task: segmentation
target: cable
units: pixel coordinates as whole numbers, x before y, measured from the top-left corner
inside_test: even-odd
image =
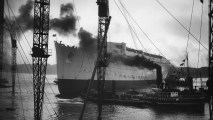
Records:
[[[159,49],[152,41],[149,37],[139,25],[134,19],[128,11],[129,10],[126,10],[129,15],[131,18],[139,28],[146,37],[153,45],[160,53],[166,60],[168,63],[172,65],[172,66],[175,70],[176,72],[177,70],[171,63],[168,59],[167,60],[165,56]],[[115,0],[114,1],[116,4]],[[124,8],[126,9],[125,6]]]
[[[115,3],[118,8],[124,17],[127,23],[130,27],[132,29],[133,33],[135,33],[136,36],[141,45],[144,49],[147,53],[147,51],[145,47],[144,47],[139,38],[134,30],[131,26],[129,22],[126,18],[124,14],[121,10],[117,3],[116,4],[115,0],[114,1]],[[126,10],[124,6],[123,7],[126,11],[128,14],[129,14],[127,10]],[[120,2],[120,4],[121,4],[121,3]],[[131,17],[131,16],[130,15],[130,17]]]
[[[17,20],[17,18],[16,18],[14,13],[12,9],[8,3],[8,9],[9,7],[13,15],[18,26],[22,33],[24,37],[27,42],[27,43],[30,47],[31,49],[31,46],[28,41],[19,23]]]
[[[54,113],[55,113],[56,116],[58,116],[56,111],[54,109],[48,97],[46,92],[44,90],[44,95],[45,95],[52,108]],[[31,75],[31,74],[26,64],[25,63],[24,61],[24,63],[27,68],[28,70],[29,75],[30,74]],[[23,61],[25,60],[23,58],[19,50],[19,54],[20,54]],[[50,113],[49,110],[47,108],[48,113]],[[31,77],[31,79],[33,79],[32,76]],[[45,106],[47,109],[46,105]],[[56,100],[58,100],[57,98]],[[49,83],[49,82],[48,81],[48,83]],[[54,91],[53,92],[54,94]],[[52,114],[50,114],[50,115],[51,115]]]
[[[24,52],[24,55],[26,58],[27,59],[28,63],[32,64],[29,61],[23,49],[22,45],[20,44],[20,42],[19,42],[20,40],[17,40],[23,52]],[[46,77],[46,79],[49,85],[50,84]],[[22,30],[19,24],[18,24],[20,29]],[[31,47],[29,44],[28,41],[27,42],[29,46]],[[53,89],[51,88],[54,94],[54,92]],[[27,67],[28,71],[30,70]],[[8,18],[6,14],[6,18]],[[24,36],[23,30],[22,32]],[[13,13],[12,9],[10,8]],[[8,20],[9,23],[11,22]],[[8,7],[9,7],[9,4],[8,4]],[[18,23],[17,20],[16,21]],[[16,36],[18,38],[18,36]],[[14,13],[13,14],[14,15]],[[29,72],[29,73],[31,73]],[[58,99],[56,98],[58,100]],[[27,40],[27,39],[26,39]],[[32,77],[32,76],[31,76]]]
[[[50,116],[51,116],[49,109],[47,108],[47,105],[44,104],[44,105],[48,113],[49,113]],[[21,55],[20,51],[18,49],[20,55]],[[25,60],[22,58],[23,61]],[[18,79],[19,79],[19,76],[18,76]],[[24,63],[26,63],[24,62]],[[26,64],[25,64],[26,65]],[[18,69],[17,70],[18,70]],[[29,73],[30,74],[30,73]],[[18,75],[18,74],[17,74]],[[20,82],[19,82],[20,83]],[[20,90],[21,90],[21,89]],[[20,93],[21,94],[21,93]],[[46,95],[46,94],[45,95]]]
[[[138,49],[136,42],[136,40],[134,38],[135,29],[132,27],[132,23],[129,23],[132,21],[128,21],[128,19],[125,13],[125,11],[123,7],[122,8],[123,12],[119,9],[122,14],[123,14],[123,16],[128,24],[129,29],[131,36],[133,40],[133,42],[135,46],[136,49]],[[137,34],[136,33],[136,35],[137,35]],[[142,45],[142,47],[143,47],[143,46]]]
[[[157,1],[157,2],[169,15],[183,27],[194,39],[208,51],[208,48],[203,45],[190,31],[176,18],[163,4],[158,0],[154,0],[156,1]]]
[[[193,14],[194,4],[194,0],[193,0],[192,7],[191,15],[190,20],[189,28],[189,32],[191,32],[191,26]],[[189,42],[190,38],[189,40],[190,36],[189,37],[190,34],[188,32],[187,42],[186,49],[187,61],[189,61],[188,58],[188,46]],[[187,67],[189,67],[188,64]]]
[[[23,101],[22,94],[20,84],[19,76],[16,72],[17,77],[18,75],[18,80],[20,93],[21,101],[23,114],[24,120],[25,120],[25,116],[23,103],[22,99]],[[18,73],[18,68],[17,71]]]
[[[203,3],[202,6],[202,10],[201,15],[201,19],[200,32],[199,41],[201,41],[202,33],[202,22],[203,18],[202,20],[203,16]],[[200,51],[200,43],[199,45],[198,56],[197,69],[199,67],[199,63]]]

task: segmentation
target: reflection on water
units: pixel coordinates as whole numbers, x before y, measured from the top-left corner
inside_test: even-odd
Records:
[[[203,110],[199,109],[196,109],[192,107],[179,108],[175,107],[137,107],[127,106],[115,105],[104,105],[103,108],[102,119],[105,120],[208,120],[209,118],[208,108],[208,104],[205,104]],[[25,75],[20,75],[21,79],[17,82],[16,89],[16,93],[14,97],[11,96],[11,88],[1,89],[0,94],[0,119],[9,120],[15,120],[17,119],[24,120],[24,118],[27,120],[33,120],[33,92],[32,81],[29,76]],[[45,90],[43,110],[43,119],[46,120],[54,119],[55,120],[78,120],[83,104],[82,100],[80,98],[70,99],[61,99],[54,97],[59,94],[58,90],[57,85],[53,82],[56,76],[54,75],[48,75],[48,81],[46,81]],[[93,103],[89,102],[85,111],[84,118],[86,120],[93,120],[97,119],[97,105]],[[6,108],[15,108],[15,110],[6,110]],[[19,90],[19,82],[20,84],[20,88]]]
[[[102,119],[105,120],[178,120],[208,120],[208,106],[206,103],[204,110],[197,109],[191,108],[179,108],[159,107],[146,107],[141,108],[128,106],[112,105],[104,105],[103,108]],[[59,116],[58,120],[75,119],[77,120],[79,118],[81,109],[82,109],[82,104],[70,103],[58,103],[58,111],[60,116]],[[88,103],[87,107],[85,111],[84,118],[87,120],[92,120],[97,119],[97,105],[93,103]]]

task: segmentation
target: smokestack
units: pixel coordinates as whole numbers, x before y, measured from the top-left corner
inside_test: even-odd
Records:
[[[156,70],[157,76],[157,87],[160,88],[160,86],[162,83],[162,69],[160,65],[159,64],[156,68],[157,72]]]

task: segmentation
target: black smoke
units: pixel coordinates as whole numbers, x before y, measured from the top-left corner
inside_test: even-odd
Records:
[[[70,34],[71,32],[74,36],[75,35],[76,27],[76,23],[78,19],[78,17],[74,15],[73,5],[70,3],[66,4],[62,4],[60,10],[60,18],[55,18],[50,21],[50,29],[52,29],[56,31],[61,34],[66,35]]]
[[[78,19],[78,18],[74,13],[73,5],[70,3],[66,4],[62,4],[60,8],[60,17],[58,18],[50,19],[50,29],[54,30],[63,35],[67,35],[71,33],[71,34],[75,35],[76,27],[76,23]],[[26,4],[22,5],[19,9],[19,15],[14,18],[7,23],[7,25],[9,28],[11,23],[13,28],[17,32],[20,36],[21,32],[25,32],[29,30],[33,31],[34,19],[32,11],[34,6],[34,2],[31,0],[27,0]],[[21,30],[18,28],[21,27]]]
[[[97,50],[97,38],[95,37],[93,37],[93,35],[87,31],[82,28],[81,27],[78,33],[78,36],[80,40],[79,45],[80,48],[85,51],[91,53],[95,53]]]
[[[126,65],[131,66],[137,67],[141,69],[144,68],[150,69],[151,70],[159,67],[161,66],[157,64],[143,56],[135,55],[137,56],[124,56],[122,55],[109,53],[108,56],[108,58],[109,62],[110,62],[114,63],[119,61]]]
[[[19,15],[14,18],[11,21],[10,19],[10,23],[8,23],[6,22],[8,27],[10,28],[10,25],[8,24],[11,24],[13,28],[11,29],[14,29],[17,33],[19,35],[22,33],[20,32],[25,32],[29,30],[32,30],[33,28],[33,23],[34,19],[32,15],[33,3],[33,1],[31,0],[29,0],[25,3],[27,4],[22,5],[19,9],[18,12],[19,10]],[[21,27],[21,31],[20,29],[19,27]]]
[[[74,9],[72,4],[70,3],[66,4],[62,4],[60,10],[60,16],[68,15],[73,13]]]

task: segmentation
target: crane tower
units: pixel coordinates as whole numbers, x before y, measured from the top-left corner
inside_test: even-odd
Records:
[[[4,29],[3,31],[4,27],[4,0],[1,0],[0,5],[0,81],[2,77],[3,63],[3,33]],[[0,82],[1,84],[1,80]]]
[[[33,76],[34,96],[34,119],[37,120],[41,120],[42,116],[42,110],[44,94],[44,89],[46,76],[47,60],[49,56],[48,51],[48,44],[49,24],[49,18],[50,4],[50,0],[35,0],[34,3],[34,27],[33,42],[32,55],[31,53],[33,64]]]
[[[213,111],[213,22],[212,24],[213,16],[213,0],[209,0],[209,80],[207,82],[208,89],[209,99],[209,106],[210,116],[210,120],[213,120],[213,115],[212,117]]]
[[[98,26],[98,48],[97,48],[99,55],[98,53],[98,58],[99,58],[97,62],[98,62],[97,73],[97,88],[98,92],[99,100],[98,106],[99,112],[98,118],[101,118],[102,106],[102,99],[104,88],[105,75],[106,71],[107,63],[107,33],[109,26],[111,18],[109,15],[109,9],[108,0],[97,0],[99,21]]]
[[[11,69],[12,73],[12,94],[16,93],[15,92],[15,80],[16,74],[17,62],[16,61],[17,57],[16,59],[17,47],[17,42],[15,38],[15,34],[13,30],[8,31],[10,32],[11,39],[12,49],[12,59],[11,57],[12,65]]]

